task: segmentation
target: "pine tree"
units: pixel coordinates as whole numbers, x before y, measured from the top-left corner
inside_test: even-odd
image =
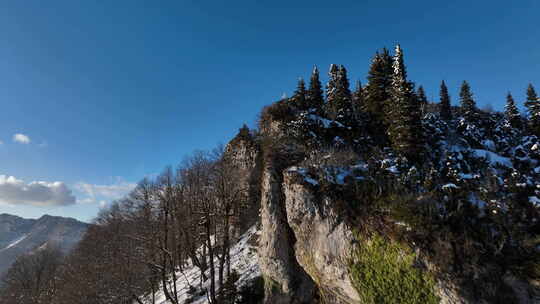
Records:
[[[396,150],[411,158],[417,159],[421,155],[424,135],[421,120],[421,112],[419,100],[414,93],[413,84],[406,79],[406,70],[403,58],[403,53],[399,45],[396,45],[393,66],[394,71],[392,81],[392,106],[387,114],[393,121],[388,130],[388,134],[394,148]]]
[[[532,84],[529,84],[527,91],[527,99],[525,105],[527,109],[529,122],[529,126],[533,134],[540,136],[540,100],[538,97]]]
[[[340,65],[338,69],[338,81],[339,79],[338,85],[338,89],[350,97],[351,93],[350,90],[350,86],[347,74],[347,72],[346,68],[342,65]]]
[[[352,94],[352,97],[354,116],[358,123],[362,115],[364,104],[364,94],[362,86],[360,81],[357,81],[355,90]]]
[[[421,105],[419,101],[414,94],[410,99],[406,109],[409,120],[409,124],[411,132],[409,156],[413,156],[412,158],[416,159],[420,159],[423,152],[424,147],[425,143],[425,139],[424,128],[422,122],[422,112]],[[415,86],[412,82],[408,82],[411,89]]]
[[[507,99],[505,107],[505,117],[508,122],[512,127],[517,128],[521,128],[521,116],[518,109],[512,96],[509,91],[507,95]]]
[[[238,138],[246,140],[247,139],[251,139],[251,132],[248,126],[244,123],[242,127],[239,130],[237,137]]]
[[[390,101],[390,93],[392,86],[392,65],[391,58],[386,47],[381,53],[377,52],[372,60],[369,72],[367,77],[368,83],[364,89],[364,111],[367,116],[369,133],[375,138],[377,142],[383,144],[387,141],[386,136],[386,129],[391,120],[386,115]]]
[[[301,77],[298,81],[297,88],[293,96],[294,105],[299,109],[302,110],[306,110],[310,107],[309,106],[306,101],[306,97],[307,93],[305,87],[305,83],[304,81]]]
[[[428,102],[423,86],[420,85],[417,90],[416,95],[421,108],[421,112],[424,113],[425,113]]]
[[[332,102],[334,97],[337,85],[338,79],[338,74],[339,70],[338,65],[334,64],[331,64],[330,67],[328,74],[329,78],[328,77],[328,82],[326,86],[326,97],[327,103],[328,103]]]
[[[326,85],[326,99],[325,110],[326,116],[332,119],[335,119],[336,113],[334,112],[334,108],[336,103],[335,99],[337,94],[338,72],[338,66],[335,64],[331,64],[328,74],[328,81]]]
[[[338,71],[338,90],[339,102],[337,106],[338,120],[347,125],[353,125],[354,117],[353,99],[347,74],[346,68],[341,64]]]
[[[310,80],[310,84],[309,89],[307,93],[307,98],[308,108],[312,111],[316,113],[321,114],[322,108],[324,101],[323,92],[321,83],[319,79],[319,69],[315,66],[312,72]]]
[[[464,118],[470,123],[474,122],[477,117],[477,111],[476,104],[473,98],[472,91],[471,93],[470,87],[467,81],[463,81],[460,92],[460,99],[461,111]]]
[[[450,97],[445,83],[444,80],[441,82],[440,91],[440,115],[442,119],[446,121],[450,121],[452,118]]]
[[[347,72],[344,66],[340,65],[339,67],[335,65],[331,65],[329,76],[329,81],[327,87],[327,113],[329,117],[347,125],[351,125],[353,116],[352,101],[352,95],[349,88],[349,82],[347,76]]]

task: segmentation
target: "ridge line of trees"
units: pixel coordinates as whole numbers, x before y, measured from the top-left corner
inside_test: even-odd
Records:
[[[310,78],[309,87],[306,91],[304,79],[300,79],[296,90],[291,98],[286,98],[280,101],[283,107],[291,107],[295,110],[303,111],[329,120],[353,133],[355,137],[367,133],[374,145],[390,145],[397,152],[413,161],[421,160],[425,149],[425,131],[422,125],[422,116],[434,112],[447,123],[455,123],[454,118],[461,118],[462,129],[476,125],[482,112],[477,106],[470,85],[466,80],[462,82],[459,93],[459,106],[452,106],[446,83],[442,81],[440,87],[440,98],[438,103],[430,103],[426,97],[424,87],[420,86],[415,91],[415,84],[408,79],[402,47],[396,45],[393,56],[385,47],[374,55],[367,75],[368,83],[363,87],[358,81],[354,92],[350,91],[346,68],[342,65],[331,64],[328,74],[328,81],[323,92],[318,68],[314,67]],[[523,132],[540,137],[540,101],[533,86],[529,83],[525,105],[528,116],[522,117],[512,96],[508,93],[505,109],[505,118],[509,125]],[[318,123],[306,121],[298,133],[303,133]],[[334,145],[333,138],[327,138],[327,145]],[[291,119],[296,115],[290,113],[285,115]],[[285,108],[276,112],[287,113]]]

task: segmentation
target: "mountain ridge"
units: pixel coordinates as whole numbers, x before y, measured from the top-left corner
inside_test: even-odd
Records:
[[[0,214],[0,276],[6,272],[18,256],[29,253],[46,244],[54,244],[60,248],[62,252],[67,253],[74,247],[83,236],[89,225],[72,218],[58,216],[44,215],[37,219],[27,219],[19,216],[6,213]]]

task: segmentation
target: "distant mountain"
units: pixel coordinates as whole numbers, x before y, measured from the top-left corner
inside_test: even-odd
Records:
[[[69,218],[45,215],[38,219],[25,219],[17,216],[6,214],[0,214],[0,277],[21,254],[32,252],[42,246],[49,244],[54,244],[60,247],[63,252],[67,252],[75,246],[83,236],[88,226],[88,224]]]

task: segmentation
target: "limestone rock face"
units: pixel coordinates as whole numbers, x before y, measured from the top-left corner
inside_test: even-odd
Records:
[[[225,154],[226,158],[230,160],[234,166],[241,170],[249,171],[254,170],[257,164],[257,159],[260,152],[260,148],[250,134],[242,136],[239,133],[225,148]]]
[[[315,284],[296,260],[294,244],[294,235],[288,224],[282,187],[282,179],[281,172],[276,171],[272,166],[267,166],[263,172],[262,180],[261,207],[261,219],[262,231],[259,246],[259,262],[265,281],[265,303],[287,304],[292,303],[314,303]]]
[[[294,245],[296,258],[298,262],[314,281],[321,290],[321,297],[327,303],[359,303],[360,298],[353,286],[348,272],[350,260],[350,254],[353,250],[354,242],[352,232],[331,207],[332,202],[325,198],[317,198],[308,184],[295,182],[300,180],[295,171],[285,171],[283,186],[288,225],[293,231],[296,241]]]
[[[262,230],[259,252],[261,269],[266,282],[266,303],[328,303],[345,304],[362,303],[359,295],[353,285],[349,271],[352,253],[357,245],[354,238],[353,230],[348,226],[343,214],[339,214],[333,201],[321,193],[296,170],[286,169],[280,171],[268,166],[264,171],[262,179],[262,191],[261,208]],[[435,293],[439,296],[440,304],[466,304],[491,302],[472,295],[468,287],[457,281],[437,281]],[[540,303],[538,288],[509,276],[504,281],[512,289],[517,303],[525,304]],[[421,259],[420,264],[429,265],[429,261]]]

